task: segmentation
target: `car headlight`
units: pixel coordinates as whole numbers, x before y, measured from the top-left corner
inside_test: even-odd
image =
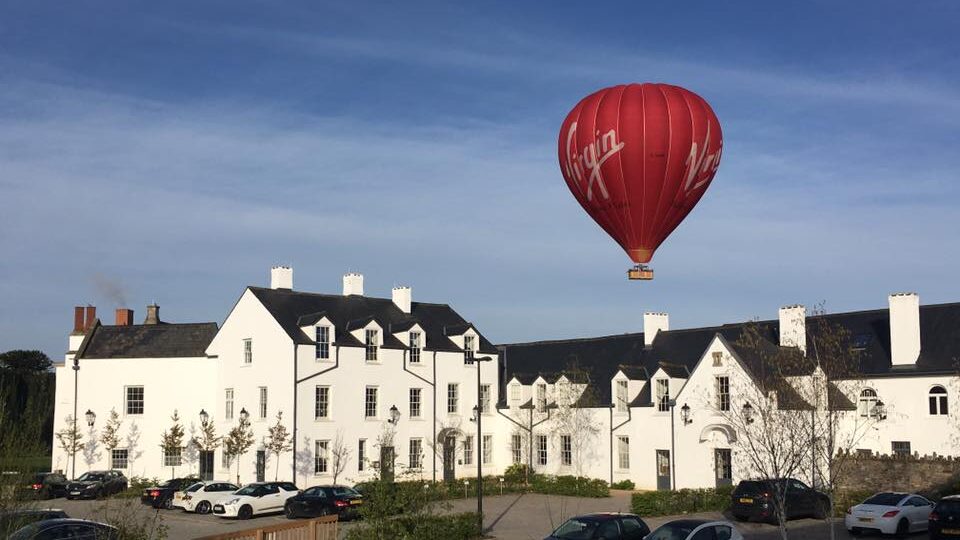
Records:
[[[97,486],[95,485],[89,485],[84,487],[84,490],[91,490],[96,489]]]
[[[229,500],[224,504],[228,505],[232,505],[237,503],[241,500],[238,498],[234,498]]]

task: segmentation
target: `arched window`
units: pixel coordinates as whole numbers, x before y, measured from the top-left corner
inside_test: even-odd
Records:
[[[948,415],[948,399],[946,389],[942,386],[936,385],[929,392],[929,415]]]
[[[876,406],[878,399],[876,391],[867,387],[860,393],[858,408],[860,416],[873,418],[877,416]]]

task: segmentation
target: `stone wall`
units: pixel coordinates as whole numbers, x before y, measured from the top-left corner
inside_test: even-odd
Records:
[[[960,459],[938,456],[919,456],[897,457],[882,455],[871,456],[850,456],[848,461],[844,466],[844,472],[840,484],[841,489],[847,490],[884,491],[900,491],[922,493],[935,496],[958,493],[957,488],[960,481]]]

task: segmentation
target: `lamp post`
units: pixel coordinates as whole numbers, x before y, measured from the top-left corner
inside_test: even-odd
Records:
[[[492,357],[486,356],[484,357],[475,357],[466,361],[473,362],[477,364],[477,405],[473,409],[475,418],[477,425],[477,447],[479,450],[477,457],[477,509],[480,534],[483,534],[483,489],[482,466],[484,450],[482,429],[483,403],[481,399],[481,371],[480,367],[482,362],[494,361]],[[491,397],[488,394],[487,399]]]
[[[398,422],[401,414],[397,407],[393,404],[389,410],[389,416],[388,423],[389,423],[395,426]]]
[[[74,382],[73,419],[71,443],[71,450],[70,448],[72,462],[71,466],[72,470],[72,479],[76,478],[75,472],[76,460],[77,419],[78,380],[79,363],[79,359],[75,356],[73,360]]]
[[[752,405],[747,401],[742,407],[742,412],[745,423],[750,424],[754,423],[753,413],[753,409]]]
[[[85,418],[88,426],[92,431],[92,429],[95,423],[96,418],[96,414],[92,411],[88,409],[85,414]]]
[[[684,403],[684,404],[681,408],[681,419],[684,425],[688,425],[693,421],[690,417],[690,413],[691,409],[688,404]]]
[[[203,425],[207,424],[209,420],[209,416],[207,412],[203,409],[202,408],[199,414],[199,415],[201,422]]]

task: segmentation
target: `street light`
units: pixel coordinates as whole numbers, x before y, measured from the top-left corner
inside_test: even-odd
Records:
[[[475,406],[472,409],[472,416],[470,419],[471,422],[477,422],[479,416],[478,413],[478,408],[479,407]]]
[[[246,421],[249,417],[249,414],[245,408],[242,408],[240,412],[240,417],[242,421]]]
[[[693,420],[690,417],[690,413],[691,409],[688,404],[685,403],[681,408],[681,418],[685,426],[686,425],[692,423]]]
[[[874,406],[874,413],[875,417],[879,420],[885,420],[887,417],[885,405],[882,400],[878,400]]]
[[[398,423],[401,413],[395,405],[392,405],[389,411],[389,416],[388,423],[395,425]]]
[[[94,412],[88,409],[85,414],[85,416],[88,427],[92,429],[94,425],[96,418],[96,416]]]
[[[742,411],[744,419],[747,424],[750,424],[754,422],[753,413],[753,409],[752,405],[747,401],[742,407]]]
[[[200,410],[199,416],[202,424],[207,424],[209,420],[209,416],[207,412],[203,409]]]
[[[481,372],[480,367],[483,362],[493,361],[493,358],[486,356],[484,357],[476,357],[471,360],[476,363],[477,369],[477,404],[473,409],[477,427],[477,447],[479,451],[477,456],[477,489],[478,493],[477,504],[477,509],[479,526],[479,530],[482,535],[483,529],[483,509],[482,505],[483,497],[483,488],[482,467],[484,450],[482,428],[482,417],[484,410],[484,405],[481,399]]]

